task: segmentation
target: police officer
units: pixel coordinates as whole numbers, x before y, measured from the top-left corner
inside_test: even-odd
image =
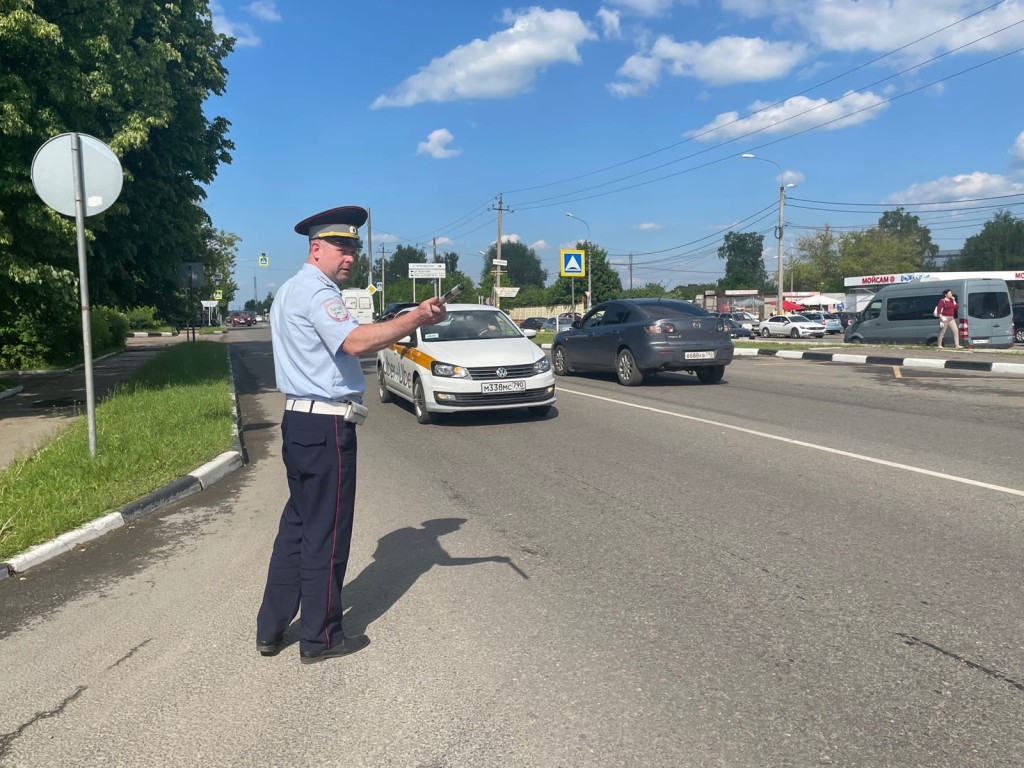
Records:
[[[367,415],[362,400],[365,384],[359,357],[382,349],[421,326],[443,320],[447,313],[436,297],[387,322],[359,325],[343,303],[338,284],[346,280],[362,244],[357,231],[369,216],[363,207],[349,206],[323,211],[296,224],[295,231],[309,238],[308,259],[299,272],[281,286],[271,308],[271,326],[277,388],[286,395],[282,426],[282,450],[290,496],[283,510],[270,561],[263,600],[257,618],[257,649],[263,656],[275,656],[282,648],[284,631],[300,611],[300,661],[310,663],[354,653],[370,643],[365,635],[347,637],[343,634],[341,591],[350,550],[356,486],[356,427]]]

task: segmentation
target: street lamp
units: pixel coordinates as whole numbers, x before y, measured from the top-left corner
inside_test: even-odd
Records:
[[[740,157],[748,159],[756,159],[773,164],[779,169],[779,206],[778,223],[775,232],[778,243],[777,255],[778,263],[777,313],[782,314],[784,310],[783,287],[783,249],[785,190],[796,185],[784,183],[784,172],[781,166],[775,161],[757,156],[751,153],[743,153]]]
[[[586,226],[588,232],[587,247],[585,250],[587,264],[586,264],[588,284],[587,301],[587,305],[586,309],[589,310],[592,305],[593,298],[592,289],[592,269],[593,265],[590,263],[589,252],[589,247],[591,243],[591,236],[589,224],[584,220],[570,212],[566,212],[565,216],[578,220]]]

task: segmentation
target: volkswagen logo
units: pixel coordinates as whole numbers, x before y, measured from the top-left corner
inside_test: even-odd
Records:
[[[700,329],[701,327],[701,322],[699,321],[693,321],[692,325],[694,329]]]
[[[508,374],[506,368],[502,367],[498,367],[496,370],[496,374],[498,378],[505,378]]]

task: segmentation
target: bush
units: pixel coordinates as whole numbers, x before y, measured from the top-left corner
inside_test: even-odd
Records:
[[[130,309],[125,312],[129,329],[133,331],[147,331],[159,328],[159,324],[156,318],[156,308],[151,306],[149,307],[138,307]]]

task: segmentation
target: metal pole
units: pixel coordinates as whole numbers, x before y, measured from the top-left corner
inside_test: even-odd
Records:
[[[588,223],[584,220],[570,212],[565,215],[578,220],[586,226],[588,233],[585,249],[587,278],[588,282],[587,299],[585,303],[585,311],[589,309],[593,305],[592,282],[592,265],[589,253],[591,242],[591,231]]]
[[[89,455],[94,459],[97,453],[96,436],[95,391],[94,386],[91,335],[91,320],[86,260],[85,217],[85,193],[84,168],[80,135],[76,132],[72,132],[72,153],[75,196],[77,254],[80,274],[80,292],[82,320],[84,365],[86,386]]]
[[[784,291],[783,254],[784,220],[785,190],[785,186],[780,178],[779,199],[779,213],[778,224],[776,234],[778,241],[777,251],[778,257],[778,313],[784,313],[784,300],[783,295]]]

